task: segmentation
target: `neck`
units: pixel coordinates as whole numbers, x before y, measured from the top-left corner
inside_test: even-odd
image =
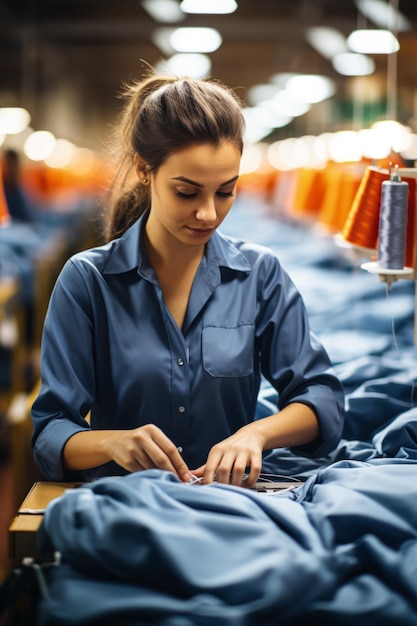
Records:
[[[155,269],[160,268],[167,268],[172,272],[181,271],[186,267],[192,265],[198,265],[204,255],[205,248],[205,244],[198,246],[188,246],[182,245],[178,242],[171,242],[155,240],[145,229],[144,238],[145,248],[149,259],[152,265]]]

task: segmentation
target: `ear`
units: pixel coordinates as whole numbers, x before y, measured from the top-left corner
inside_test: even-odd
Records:
[[[134,158],[134,165],[135,171],[141,183],[145,185],[149,184],[149,166],[143,161],[138,153],[135,153]]]

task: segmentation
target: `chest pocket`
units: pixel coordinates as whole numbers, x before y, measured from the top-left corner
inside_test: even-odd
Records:
[[[238,377],[250,375],[253,371],[254,335],[254,325],[248,324],[232,328],[216,327],[210,326],[202,329],[202,342],[203,362],[204,368],[211,376],[218,377]]]

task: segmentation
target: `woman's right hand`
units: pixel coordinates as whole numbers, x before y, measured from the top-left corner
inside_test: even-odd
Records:
[[[131,472],[147,469],[156,468],[170,471],[177,475],[183,482],[189,482],[191,473],[174,443],[164,434],[162,430],[153,424],[148,424],[132,430],[117,431],[118,435],[111,444],[111,453],[114,461],[122,467]]]
[[[67,468],[73,470],[86,470],[113,461],[128,471],[132,472],[154,468],[161,469],[173,472],[181,481],[188,482],[191,477],[191,473],[174,443],[164,434],[162,430],[153,424],[148,424],[137,428],[128,430],[89,430],[78,432],[69,439],[64,448],[64,461]]]

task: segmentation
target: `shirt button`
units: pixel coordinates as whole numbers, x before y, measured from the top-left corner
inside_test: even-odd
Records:
[[[178,407],[178,411],[181,413],[184,413],[186,409],[185,408],[185,407],[181,405]]]
[[[179,366],[183,366],[184,364],[184,362],[182,358],[178,358],[178,362],[177,360]]]

